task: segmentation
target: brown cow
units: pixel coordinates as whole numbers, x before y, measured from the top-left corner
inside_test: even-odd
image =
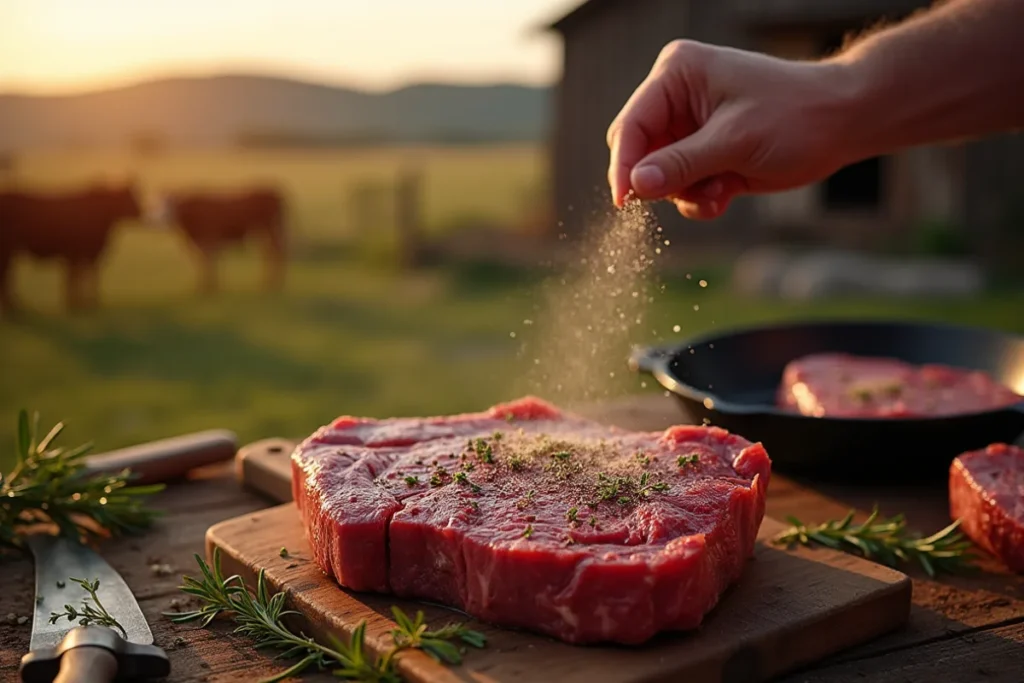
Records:
[[[116,187],[94,186],[84,190],[60,193],[36,193],[14,190],[0,191],[0,311],[12,311],[15,307],[10,280],[11,263],[15,254],[24,253],[42,259],[60,259],[66,263],[66,306],[71,310],[98,304],[98,266],[114,226],[121,220],[140,218],[140,209],[133,186],[125,185]],[[86,280],[90,291],[86,292]]]
[[[168,194],[164,203],[165,219],[175,222],[187,237],[200,260],[200,292],[207,294],[216,292],[218,288],[216,260],[221,250],[233,243],[243,242],[249,235],[254,234],[263,237],[266,251],[265,286],[269,289],[278,289],[283,285],[285,265],[286,247],[284,219],[285,204],[280,192],[270,188],[256,188],[246,191],[231,193],[193,192]]]

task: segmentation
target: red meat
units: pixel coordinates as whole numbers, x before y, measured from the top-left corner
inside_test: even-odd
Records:
[[[949,415],[985,411],[1006,407],[1024,400],[1024,396],[1020,396],[982,372],[965,370],[934,364],[917,366],[894,359],[852,356],[844,354],[827,353],[807,356],[790,363],[785,368],[778,396],[779,405],[810,416],[911,418]]]
[[[771,461],[762,446],[715,427],[673,427],[662,433],[631,433],[566,415],[538,399],[526,398],[476,414],[437,418],[376,420],[343,417],[313,434],[293,454],[294,492],[316,560],[322,569],[347,588],[441,602],[495,624],[538,631],[574,643],[602,642],[641,643],[660,631],[696,628],[727,586],[739,579],[763,517]]]
[[[961,519],[961,525],[966,534],[978,545],[1002,560],[1014,572],[1024,572],[1024,449],[1006,444],[993,444],[984,449],[966,453],[954,459],[950,471],[949,496],[952,519]]]

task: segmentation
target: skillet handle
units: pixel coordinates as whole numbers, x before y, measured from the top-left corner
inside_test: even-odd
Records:
[[[641,372],[649,374],[653,374],[657,371],[664,370],[671,355],[671,352],[665,349],[654,347],[648,347],[634,346],[627,364],[633,372]]]

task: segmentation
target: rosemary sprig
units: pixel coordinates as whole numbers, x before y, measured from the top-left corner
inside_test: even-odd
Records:
[[[102,604],[97,593],[100,584],[98,578],[91,582],[84,579],[70,577],[69,580],[79,585],[88,593],[88,597],[83,599],[82,608],[77,608],[69,604],[64,605],[65,611],[60,613],[51,612],[49,623],[53,624],[65,616],[69,622],[77,619],[79,624],[83,626],[95,624],[117,629],[126,640],[128,635],[123,627],[106,609]]]
[[[834,520],[810,527],[794,517],[786,518],[793,526],[776,536],[775,542],[781,544],[822,545],[861,556],[895,568],[901,563],[917,561],[927,574],[934,578],[939,572],[954,573],[974,569],[976,556],[969,552],[971,544],[958,530],[960,519],[925,539],[908,532],[904,515],[899,514],[887,519],[879,517],[879,510],[876,506],[863,524],[853,524],[854,510],[850,511],[841,521]]]
[[[357,625],[348,644],[332,637],[330,647],[320,644],[301,633],[292,632],[283,622],[283,617],[296,613],[285,609],[285,593],[270,594],[263,569],[259,571],[255,590],[250,590],[238,575],[224,577],[221,567],[219,549],[214,549],[212,567],[199,555],[195,556],[201,572],[200,579],[185,575],[182,591],[198,598],[204,604],[197,610],[181,613],[175,612],[163,613],[175,623],[197,621],[204,627],[220,614],[230,613],[237,625],[235,631],[252,638],[258,648],[267,647],[283,650],[281,657],[300,657],[299,662],[263,682],[270,683],[293,676],[311,667],[319,669],[333,668],[333,674],[339,678],[370,683],[402,683],[396,668],[396,658],[399,652],[409,649],[420,649],[440,662],[451,664],[461,664],[461,652],[450,642],[456,639],[474,647],[483,647],[486,643],[485,635],[461,625],[450,625],[438,630],[429,630],[422,612],[417,612],[415,619],[411,619],[400,609],[393,606],[392,610],[398,627],[391,632],[394,643],[393,647],[374,659],[365,652],[365,619]]]
[[[34,524],[51,523],[56,525],[61,535],[80,538],[97,535],[96,525],[112,534],[135,532],[149,525],[159,513],[144,506],[144,497],[162,490],[163,485],[129,486],[130,471],[89,476],[85,466],[84,457],[92,447],[90,443],[71,449],[52,446],[64,427],[63,423],[57,424],[40,439],[38,412],[30,420],[27,411],[19,412],[17,440],[17,460],[14,469],[6,475],[0,474],[0,543],[19,546],[23,528]]]

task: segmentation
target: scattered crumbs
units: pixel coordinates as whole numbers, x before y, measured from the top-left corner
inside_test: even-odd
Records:
[[[29,620],[30,619],[26,616],[23,615],[18,617],[16,622],[18,626],[22,626],[26,624]]]
[[[44,596],[40,595],[38,596],[37,596],[35,601],[37,605],[38,605],[42,604],[44,600]]]
[[[679,333],[681,330],[681,326],[677,324],[675,325],[674,325],[672,329],[674,333]]]
[[[8,613],[6,616],[6,622],[11,625],[15,624],[17,619],[17,615],[13,613]]]
[[[522,536],[524,538],[530,538],[533,534],[534,530],[532,524],[528,524],[525,530],[523,531]]]
[[[178,598],[174,598],[169,602],[169,606],[171,609],[178,610],[183,606],[183,602]]]
[[[285,558],[289,556],[289,552],[286,547],[281,547],[278,554],[281,558]]]
[[[179,648],[183,647],[187,645],[186,639],[180,636],[174,638],[171,644],[173,648]]]
[[[164,563],[158,563],[150,566],[149,568],[151,573],[156,576],[162,577],[171,575],[174,571],[170,564]]]
[[[697,464],[699,461],[699,453],[691,453],[686,455],[680,455],[677,459],[677,465],[680,467],[685,467],[691,465]]]
[[[61,589],[65,588],[65,582],[60,580],[56,582],[56,588]]]

